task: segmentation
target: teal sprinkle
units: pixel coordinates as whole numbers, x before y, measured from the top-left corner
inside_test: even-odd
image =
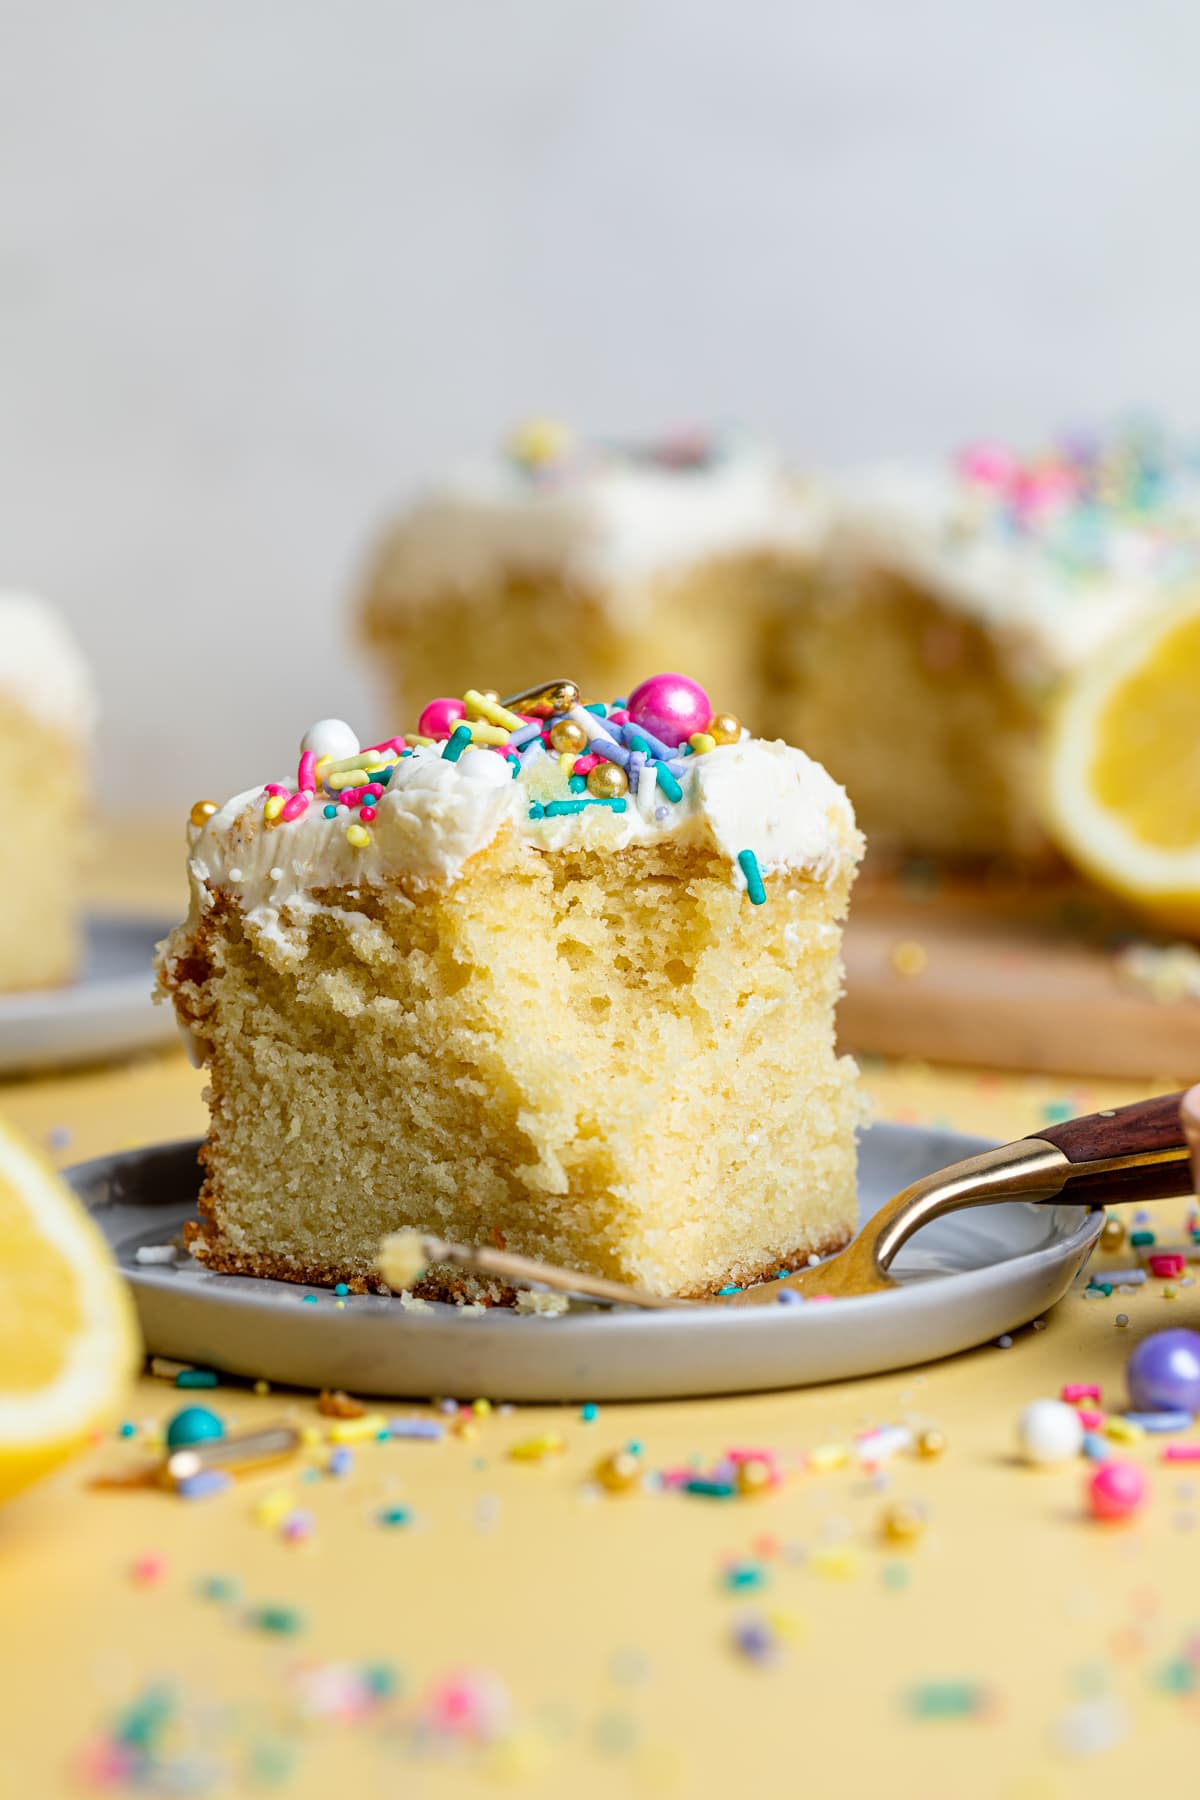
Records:
[[[396,765],[394,764],[375,774],[372,779],[385,787],[389,784],[391,779],[395,772]]]
[[[123,1438],[132,1438],[136,1433],[136,1425],[130,1421],[123,1421],[119,1428],[119,1435]]]
[[[1129,1239],[1130,1246],[1134,1248],[1141,1248],[1153,1246],[1157,1240],[1154,1232],[1149,1230],[1138,1230],[1131,1233]]]
[[[682,799],[682,789],[676,778],[665,766],[661,761],[654,764],[658,785],[672,802],[677,802]]]
[[[619,798],[590,798],[548,802],[544,808],[544,816],[553,817],[579,813],[590,807],[604,807],[616,813],[625,813],[628,804],[623,796]]]
[[[631,751],[649,754],[650,747],[646,739],[637,733],[632,732],[628,735],[627,742],[628,746]]]
[[[607,710],[604,704],[599,702],[586,704],[585,709],[602,718],[607,717]]]
[[[389,1527],[400,1527],[407,1526],[411,1521],[411,1513],[408,1508],[400,1505],[394,1505],[381,1508],[377,1515],[378,1524]]]
[[[901,1590],[909,1585],[910,1571],[907,1565],[897,1562],[885,1565],[882,1574],[883,1585],[893,1591]]]
[[[180,1389],[200,1389],[215,1388],[218,1384],[218,1376],[214,1371],[203,1369],[185,1369],[179,1371],[175,1378],[175,1386]]]
[[[1195,1689],[1197,1682],[1197,1673],[1194,1665],[1187,1658],[1175,1658],[1163,1665],[1155,1677],[1155,1685],[1160,1691],[1168,1693],[1190,1693]]]
[[[223,1575],[211,1575],[200,1579],[196,1585],[196,1592],[200,1598],[219,1603],[228,1603],[237,1599],[240,1589],[236,1578]]]
[[[338,809],[336,804],[327,804],[322,808],[324,817],[328,819],[332,819],[336,817]]]
[[[584,1404],[581,1410],[581,1418],[583,1422],[588,1423],[594,1422],[598,1416],[599,1409],[596,1403],[589,1402]]]
[[[766,899],[766,893],[756,855],[753,851],[747,849],[738,853],[737,860],[745,878],[748,897],[753,905],[762,905]]]
[[[641,1440],[630,1440],[625,1447],[631,1455],[640,1456],[643,1450],[643,1446]]]
[[[380,1699],[389,1699],[396,1695],[400,1688],[400,1683],[396,1670],[388,1664],[374,1664],[365,1666],[361,1673],[365,1687],[375,1696]]]
[[[538,802],[534,802],[530,807],[528,815],[530,820],[538,820],[544,817],[545,809],[543,805]]]
[[[752,1591],[761,1589],[767,1585],[768,1577],[767,1571],[762,1564],[754,1562],[738,1562],[726,1569],[723,1576],[723,1585],[733,1591]]]
[[[739,1293],[740,1289],[737,1284],[729,1284],[718,1290],[718,1296],[724,1296]]]
[[[1061,1101],[1053,1101],[1044,1105],[1042,1109],[1042,1118],[1044,1122],[1049,1123],[1063,1122],[1071,1118],[1074,1110],[1069,1102]]]
[[[350,1290],[347,1284],[343,1282],[338,1282],[335,1287],[334,1291],[336,1296],[341,1297],[349,1296]]]
[[[612,703],[610,711],[614,712],[627,709],[628,702],[627,697],[617,697]]]
[[[317,1304],[317,1296],[310,1294],[306,1294],[302,1296],[302,1303],[313,1304],[313,1305]]]
[[[568,784],[570,791],[575,794],[581,794],[585,792],[587,787],[586,778],[581,775],[572,775],[569,779]]]
[[[683,1484],[683,1491],[696,1496],[718,1499],[733,1499],[738,1491],[732,1483],[707,1478],[697,1477],[689,1480]]]
[[[1093,1278],[1088,1282],[1089,1290],[1100,1293],[1106,1298],[1111,1297],[1113,1290],[1113,1285],[1108,1282],[1099,1281]]]
[[[470,729],[464,726],[458,726],[451,735],[442,753],[442,758],[453,763],[457,762],[472,742],[472,735]]]

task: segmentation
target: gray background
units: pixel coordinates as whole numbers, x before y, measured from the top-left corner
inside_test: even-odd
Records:
[[[284,770],[309,719],[341,712],[372,736],[387,727],[347,638],[345,604],[368,535],[389,504],[457,453],[489,444],[516,417],[545,410],[597,431],[629,432],[710,419],[745,422],[801,457],[843,463],[882,454],[935,452],[983,432],[1036,441],[1055,426],[1137,407],[1200,425],[1195,347],[1200,289],[1200,13],[1194,5],[1067,0],[703,4],[694,0],[2,0],[0,7],[0,581],[44,590],[68,611],[96,664],[104,694],[104,790],[110,806],[175,807]]]

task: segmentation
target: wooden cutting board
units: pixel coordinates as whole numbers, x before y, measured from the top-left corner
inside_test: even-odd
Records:
[[[845,944],[847,985],[838,1016],[842,1046],[850,1051],[1036,1072],[1142,1078],[1152,1085],[1179,1085],[1200,1078],[1200,998],[1163,1000],[1130,974],[1121,954],[1131,943],[1162,946],[1134,921],[1070,876],[986,878],[925,872],[872,871],[868,865],[854,896]]]

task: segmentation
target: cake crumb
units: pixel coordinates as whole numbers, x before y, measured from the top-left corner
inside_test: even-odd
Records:
[[[557,1317],[566,1313],[569,1308],[569,1300],[566,1295],[554,1292],[546,1292],[529,1289],[523,1289],[517,1292],[515,1307],[518,1313],[532,1316]]]
[[[426,1262],[421,1237],[418,1232],[408,1229],[391,1234],[383,1239],[378,1251],[377,1266],[390,1288],[402,1291],[402,1302],[413,1297],[404,1290],[410,1290],[425,1272]]]

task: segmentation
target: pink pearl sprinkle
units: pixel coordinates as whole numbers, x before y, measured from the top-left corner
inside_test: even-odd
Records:
[[[457,724],[465,716],[466,708],[462,699],[443,697],[429,702],[422,711],[418,723],[418,734],[436,739],[448,738]]]
[[[364,822],[369,823],[375,820],[376,816],[376,810],[373,806],[367,805],[363,805],[360,810],[360,819]]]
[[[1147,1481],[1142,1469],[1135,1463],[1119,1460],[1115,1460],[1102,1464],[1089,1478],[1087,1487],[1090,1510],[1095,1518],[1106,1521],[1119,1521],[1133,1516],[1144,1503],[1147,1492]]]
[[[309,804],[309,794],[305,792],[300,792],[291,796],[282,809],[280,816],[284,822],[291,822],[299,818],[306,811]]]
[[[146,1552],[136,1558],[130,1569],[131,1578],[140,1585],[155,1585],[165,1577],[167,1570],[167,1562],[165,1556],[157,1552]]]
[[[1079,1419],[1085,1430],[1097,1430],[1104,1424],[1105,1414],[1101,1411],[1095,1409],[1079,1407],[1078,1412]]]
[[[703,730],[712,715],[712,708],[708,695],[698,682],[678,673],[663,673],[642,682],[628,698],[628,715],[634,725],[640,725],[668,746],[677,747],[695,733]]]

